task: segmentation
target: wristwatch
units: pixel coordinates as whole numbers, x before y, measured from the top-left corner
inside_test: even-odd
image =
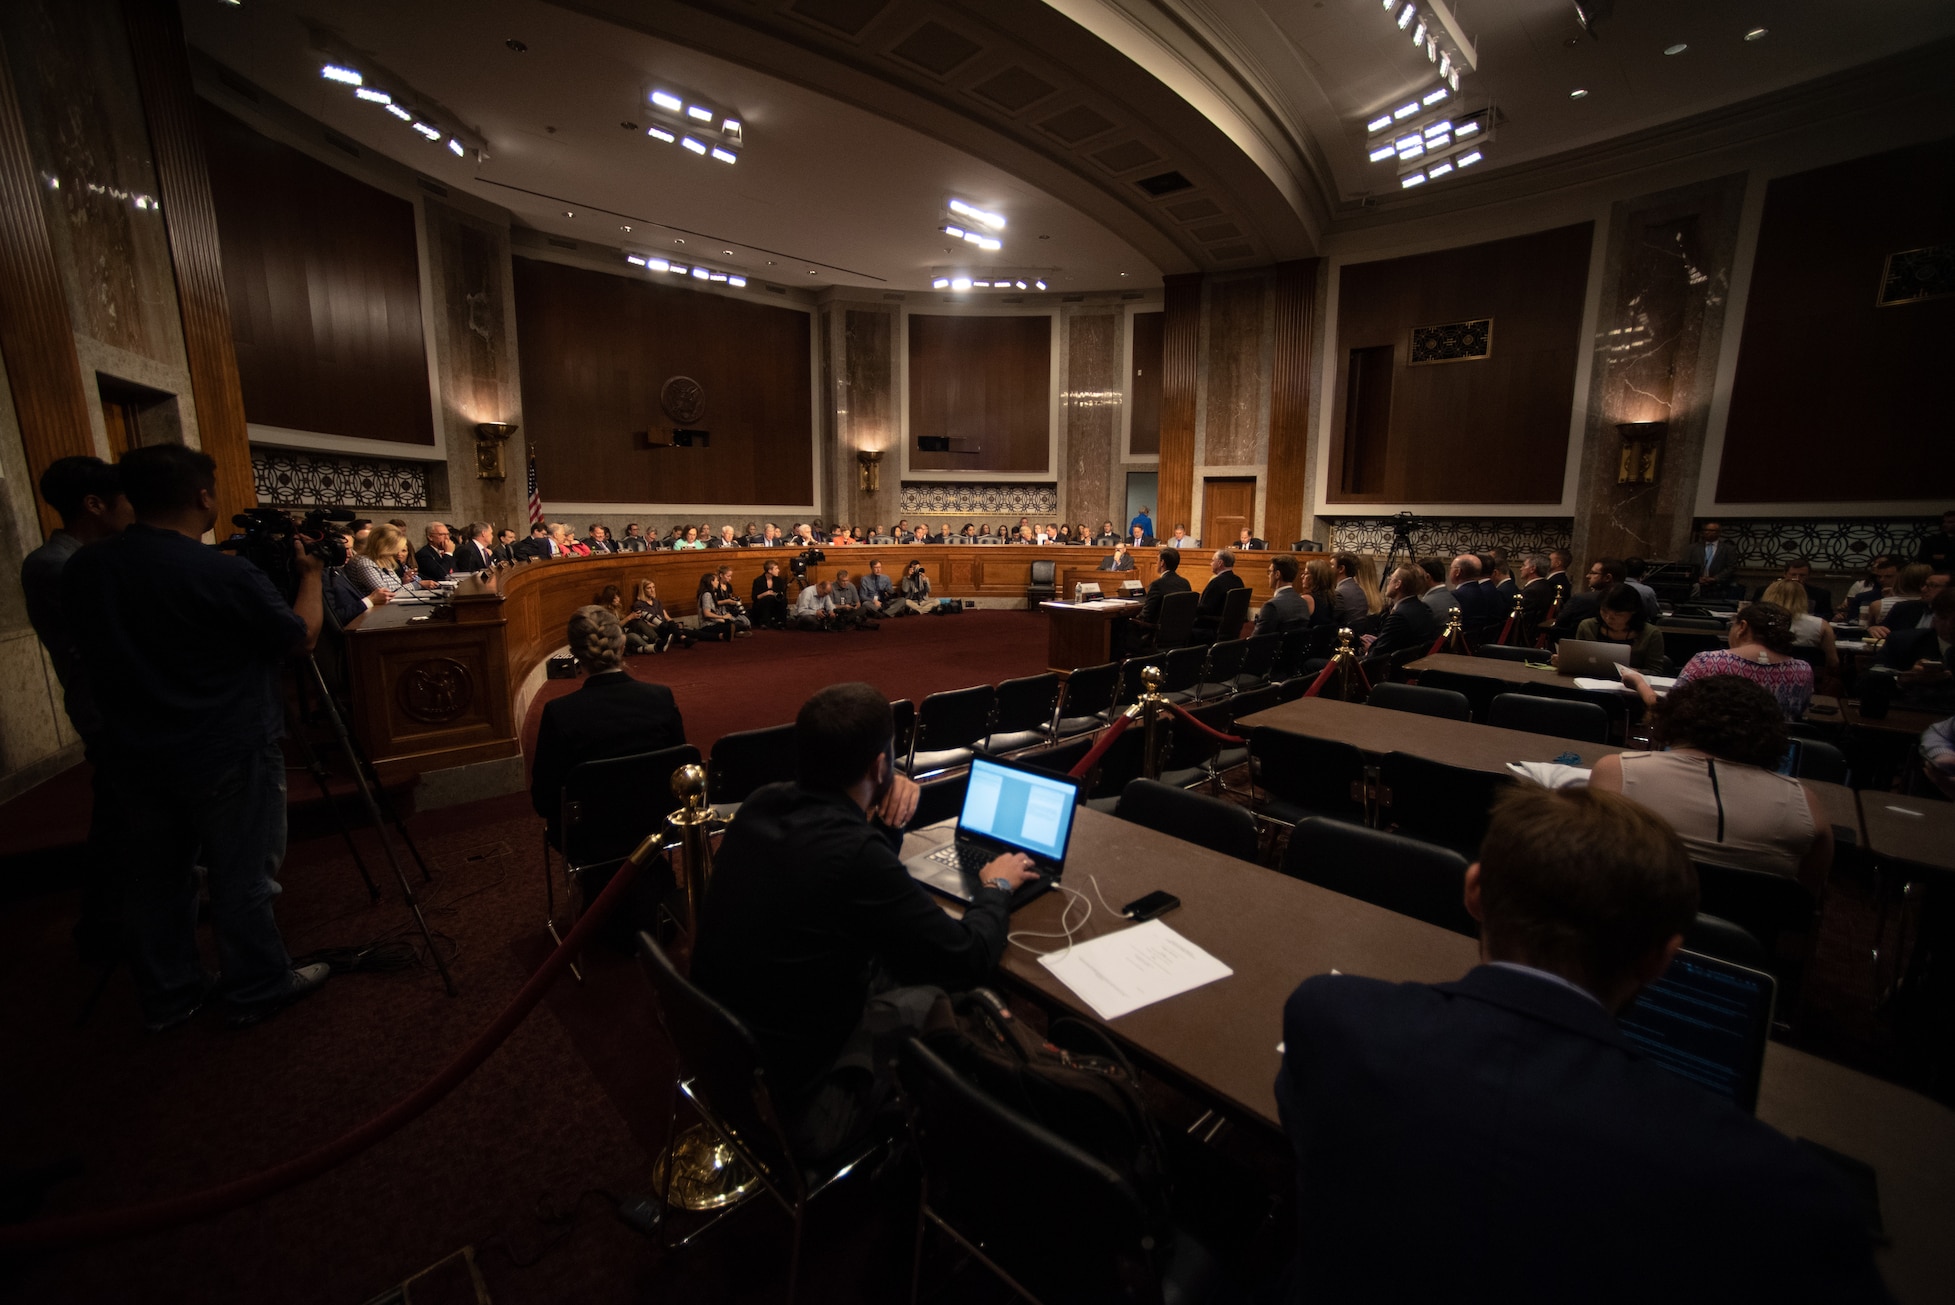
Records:
[[[986,881],[988,886],[1007,892],[1013,891],[1011,883],[1005,879],[1001,877]]]

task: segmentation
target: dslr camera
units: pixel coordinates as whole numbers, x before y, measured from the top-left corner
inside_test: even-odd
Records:
[[[297,597],[299,579],[292,542],[299,541],[305,554],[319,558],[326,567],[344,566],[349,559],[342,529],[354,520],[353,512],[343,509],[316,509],[300,520],[276,508],[259,507],[234,515],[233,522],[239,532],[218,544],[218,548],[238,554],[266,573],[289,604]]]

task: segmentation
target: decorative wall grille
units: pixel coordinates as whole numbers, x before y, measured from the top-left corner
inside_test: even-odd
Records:
[[[1425,518],[1425,525],[1410,534],[1418,559],[1486,551],[1498,545],[1514,555],[1569,547],[1572,533],[1571,518],[1457,518]],[[1323,518],[1329,525],[1331,551],[1386,554],[1394,541],[1393,527],[1382,517]]]
[[[901,492],[901,510],[905,515],[922,514],[989,516],[1018,514],[1051,517],[1058,513],[1058,487],[1051,483],[945,483],[904,481]]]
[[[1858,517],[1854,518],[1737,518],[1715,517],[1721,527],[1721,538],[1737,547],[1743,567],[1777,569],[1789,555],[1807,556],[1819,571],[1856,572],[1864,568],[1872,556],[1889,553],[1910,562],[1919,554],[1925,539],[1940,530],[1939,518]]]
[[[421,462],[349,456],[286,449],[252,448],[252,465],[258,503],[269,506],[340,506],[358,509],[426,509],[429,505],[427,464]]]
[[[1409,364],[1416,365],[1484,359],[1490,357],[1492,318],[1412,328]]]

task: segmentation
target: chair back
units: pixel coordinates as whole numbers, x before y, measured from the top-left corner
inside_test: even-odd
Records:
[[[1236,859],[1254,862],[1257,858],[1259,841],[1254,819],[1246,809],[1233,803],[1195,793],[1153,780],[1141,778],[1128,781],[1112,814],[1119,818]]]
[[[1159,1305],[1162,1287],[1149,1250],[1150,1226],[1141,1197],[1116,1171],[1074,1144],[1015,1112],[965,1080],[918,1039],[909,1040],[899,1060],[898,1071],[911,1137],[924,1174],[924,1203],[927,1214],[985,1257],[987,1263],[1039,1301]],[[1025,1201],[1029,1191],[1049,1216],[1027,1217]]]
[[[1034,560],[1030,565],[1030,580],[1033,585],[1051,587],[1055,583],[1056,563],[1051,560]]]
[[[670,779],[679,767],[700,762],[699,750],[689,744],[657,751],[580,763],[566,775],[561,793],[560,822],[561,846],[568,867],[575,871],[624,861],[646,836],[660,829],[666,816],[680,806],[680,800],[671,794]]]
[[[1212,736],[1177,713],[1166,721],[1169,734],[1166,757],[1162,760],[1160,772],[1161,781],[1175,787],[1188,786],[1211,778],[1210,763],[1217,758],[1222,746]],[[1231,731],[1232,701],[1216,700],[1189,709],[1189,714],[1209,728],[1225,735]]]
[[[1338,820],[1311,818],[1300,822],[1292,834],[1280,869],[1288,875],[1467,936],[1479,936],[1478,924],[1462,904],[1467,858],[1450,849]]]
[[[970,752],[990,731],[996,691],[989,684],[931,694],[925,698],[917,711],[914,746],[910,758],[910,771],[938,769],[967,762]]]
[[[1368,705],[1429,716],[1464,721],[1471,720],[1471,706],[1465,695],[1452,690],[1389,682],[1375,683],[1367,700]]]
[[[1190,694],[1197,688],[1208,650],[1203,644],[1171,648],[1159,660],[1163,673],[1162,692],[1172,694]]]
[[[1384,756],[1379,771],[1390,829],[1472,856],[1476,855],[1486,830],[1494,799],[1515,781],[1511,777],[1442,763],[1395,751]]]
[[[1251,636],[1246,642],[1242,666],[1237,678],[1239,684],[1250,685],[1268,681],[1285,636],[1273,632]]]
[[[1122,671],[1121,663],[1109,663],[1101,666],[1080,668],[1067,677],[1060,714],[1061,721],[1092,720],[1100,724],[1104,715],[1113,705]]]
[[[1155,647],[1162,649],[1176,648],[1190,641],[1199,605],[1199,595],[1191,590],[1186,592],[1169,593],[1163,597],[1157,616],[1155,635]]]
[[[1068,774],[1091,750],[1098,740],[1094,734],[1084,734],[1052,746],[1017,755],[1014,759],[1021,764],[1061,774]],[[1079,789],[1081,802],[1084,794],[1083,787]]]
[[[1137,724],[1121,734],[1101,757],[1096,775],[1085,777],[1093,781],[1087,794],[1089,799],[1118,798],[1130,782],[1143,776],[1145,772],[1145,731]]]
[[[1793,987],[1803,967],[1793,940],[1810,938],[1815,932],[1819,904],[1810,890],[1796,879],[1770,871],[1719,866],[1696,861],[1700,887],[1700,910],[1741,927],[1756,939],[1772,962],[1768,967],[1788,989]]]
[[[641,963],[652,988],[656,1014],[671,1043],[688,1096],[718,1133],[731,1142],[778,1197],[791,1202],[805,1195],[805,1181],[770,1093],[759,1046],[743,1022],[680,973],[650,933],[641,931],[636,938]]]
[[[1249,753],[1254,780],[1270,797],[1298,810],[1299,816],[1323,815],[1354,822],[1363,822],[1366,815],[1364,754],[1353,745],[1311,737],[1268,726],[1259,726],[1249,734]]]
[[[1227,705],[1230,725],[1227,732],[1240,736],[1247,736],[1238,723],[1244,718],[1272,708],[1282,700],[1280,686],[1267,684],[1262,686],[1244,691],[1229,699]]]
[[[1500,693],[1493,698],[1489,707],[1487,723],[1492,726],[1598,744],[1606,743],[1608,731],[1608,714],[1599,704],[1522,693]]]
[[[796,775],[796,727],[791,724],[725,734],[714,742],[708,765],[708,796],[715,803],[742,802],[756,789],[770,783],[791,781]]]
[[[1770,958],[1762,945],[1744,928],[1728,920],[1700,912],[1684,932],[1684,949],[1764,971],[1772,970]]]
[[[915,729],[917,711],[914,703],[907,699],[891,701],[893,722],[894,756],[900,760],[909,757]]]
[[[1233,681],[1241,672],[1247,650],[1247,641],[1236,638],[1226,638],[1210,644],[1205,665],[1200,679],[1202,684],[1212,687],[1218,692],[1228,692],[1233,686]]]
[[[1000,735],[1050,734],[1064,690],[1065,678],[1055,672],[1003,681],[997,686],[991,740]]]
[[[1827,741],[1806,737],[1798,738],[1800,749],[1800,757],[1796,773],[1798,778],[1840,784],[1849,784],[1851,773],[1846,757],[1838,747]]]
[[[927,779],[919,783],[918,803],[910,826],[916,828],[959,816],[969,782],[969,771],[961,771],[941,778]]]
[[[1216,638],[1223,640],[1239,640],[1253,596],[1251,588],[1246,584],[1230,591],[1225,597],[1224,606],[1217,623]]]

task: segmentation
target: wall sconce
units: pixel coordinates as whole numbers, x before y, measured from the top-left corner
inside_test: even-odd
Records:
[[[1619,458],[1617,484],[1652,484],[1656,481],[1662,444],[1668,429],[1667,420],[1621,423],[1616,426],[1622,440]]]
[[[476,448],[479,479],[500,481],[504,479],[503,451],[505,442],[519,427],[515,424],[500,422],[483,422],[476,425]]]
[[[874,493],[879,492],[879,467],[884,455],[881,451],[859,450],[856,455],[858,466],[858,486],[863,492]]]

